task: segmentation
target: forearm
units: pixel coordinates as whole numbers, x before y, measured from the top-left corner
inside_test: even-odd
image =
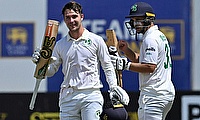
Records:
[[[156,65],[154,64],[148,64],[134,63],[132,62],[130,65],[129,70],[132,71],[142,73],[153,73],[156,67]]]
[[[57,60],[57,61],[51,64],[49,64],[46,76],[48,77],[52,77],[58,70],[61,64],[61,60]]]
[[[117,80],[116,76],[115,71],[112,64],[109,63],[105,64],[106,63],[102,64],[102,68],[104,71],[106,78],[107,84],[108,82],[109,87],[113,86],[117,86]]]
[[[124,53],[126,57],[130,60],[135,63],[138,63],[139,61],[139,54],[135,52],[133,52],[129,47]]]

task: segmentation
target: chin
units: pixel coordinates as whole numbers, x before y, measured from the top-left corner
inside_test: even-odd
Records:
[[[72,27],[74,28],[70,28],[70,31],[77,31],[79,29],[76,27]]]

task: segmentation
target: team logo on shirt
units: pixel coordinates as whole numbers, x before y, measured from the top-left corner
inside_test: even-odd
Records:
[[[100,109],[99,111],[98,109],[96,112],[96,116],[98,119],[101,113]]]
[[[91,45],[92,43],[91,39],[86,39],[85,41],[84,39],[83,45],[86,46],[86,47]]]

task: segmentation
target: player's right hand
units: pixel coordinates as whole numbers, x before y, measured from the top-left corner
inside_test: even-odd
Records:
[[[36,48],[33,54],[32,55],[32,62],[36,64],[39,62],[40,56],[40,48]]]
[[[36,48],[32,56],[32,62],[36,64],[39,62],[40,57],[40,53],[41,49],[40,48]],[[55,63],[54,62],[58,59],[55,57],[51,56],[50,61],[49,59],[49,64]]]
[[[122,52],[126,53],[127,50],[128,52],[129,47],[128,49],[128,45],[127,41],[123,40],[120,40],[118,43],[119,48]]]

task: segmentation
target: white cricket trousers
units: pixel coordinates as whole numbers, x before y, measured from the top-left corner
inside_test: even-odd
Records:
[[[172,107],[174,98],[172,97],[168,100],[162,98],[162,99],[159,97],[155,97],[144,95],[140,95],[138,102],[139,103],[138,114],[138,120],[165,120],[165,118],[167,114],[171,108]]]
[[[99,120],[100,118],[100,114],[102,113],[103,101],[103,97],[100,90],[98,89],[89,89],[79,90],[71,88],[65,88],[61,90],[60,95],[60,99],[59,103],[60,109],[60,120]]]

